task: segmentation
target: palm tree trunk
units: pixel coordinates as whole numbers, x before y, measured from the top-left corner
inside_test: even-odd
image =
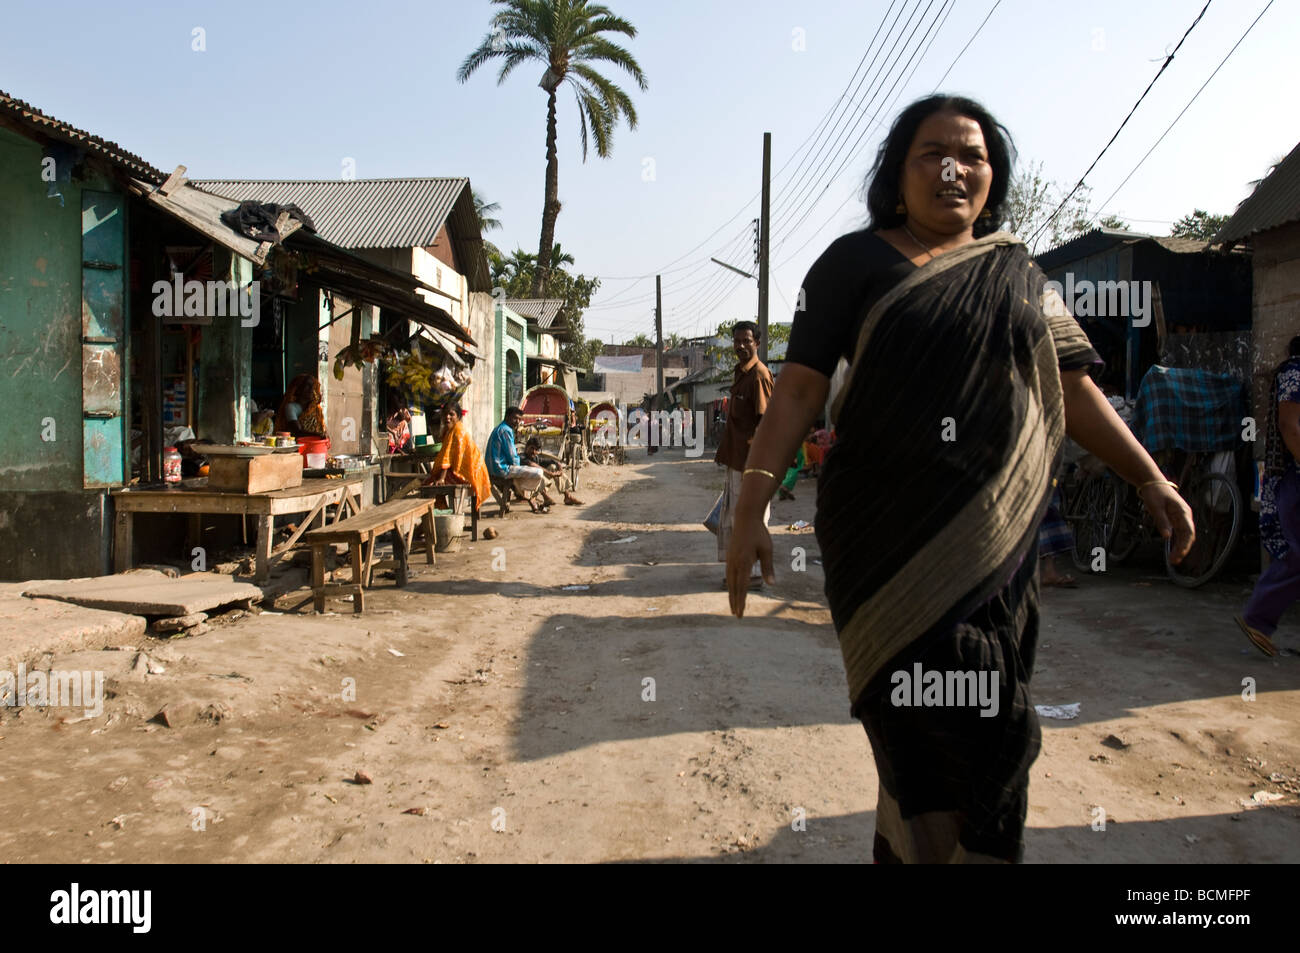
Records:
[[[533,279],[532,292],[533,297],[541,297],[549,279],[555,224],[560,208],[558,197],[558,165],[556,119],[556,93],[552,89],[548,96],[547,143],[547,161],[545,185],[545,197],[538,257]]]

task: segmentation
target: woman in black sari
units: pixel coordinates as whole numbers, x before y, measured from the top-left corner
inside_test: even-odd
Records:
[[[845,662],[853,716],[863,721],[875,755],[880,784],[874,853],[878,862],[1020,861],[1030,768],[1041,743],[1029,690],[1038,628],[1037,535],[1065,432],[1134,485],[1179,561],[1194,540],[1190,510],[1090,380],[1099,358],[1022,243],[999,227],[1014,158],[1008,134],[979,104],[961,97],[932,96],[905,109],[880,149],[867,192],[871,226],[835,241],[808,273],[781,376],[748,455],[727,567],[732,612],[743,616],[750,567],[757,558],[772,583],[772,544],[760,516],[780,474],[827,399],[831,374],[842,356],[851,368],[833,409],[837,438],[819,479],[816,529],[826,572],[826,591]]]

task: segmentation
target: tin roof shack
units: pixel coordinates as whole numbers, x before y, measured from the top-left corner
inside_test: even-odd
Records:
[[[1111,392],[1133,397],[1146,370],[1154,363],[1204,368],[1248,378],[1250,327],[1250,264],[1247,256],[1212,250],[1207,242],[1145,234],[1099,227],[1037,256],[1036,261],[1059,287],[1061,295],[1107,364],[1101,382]]]
[[[1262,421],[1270,410],[1267,405],[1273,371],[1286,356],[1289,340],[1300,332],[1300,144],[1259,184],[1214,238],[1214,242],[1234,246],[1248,245],[1252,250],[1253,310],[1251,370],[1252,368],[1255,419]],[[1257,440],[1256,455],[1263,456],[1263,441]]]
[[[572,331],[565,317],[563,299],[505,299],[503,303],[514,313],[524,318],[527,324],[525,390],[543,383],[558,384],[571,398],[577,395],[577,368],[560,359],[560,343],[574,340]]]
[[[428,177],[424,178],[313,180],[203,180],[200,187],[235,199],[298,205],[311,217],[320,237],[386,268],[416,277],[420,296],[447,313],[482,350],[413,324],[405,330],[432,340],[448,354],[451,362],[479,363],[464,402],[471,431],[484,441],[495,423],[492,356],[495,328],[491,282],[468,177]],[[336,395],[335,406],[358,405],[367,389],[374,391],[373,409],[367,411],[369,426],[378,428],[386,413],[387,383],[377,379],[372,384],[351,384],[346,377],[343,383],[328,382],[327,391]],[[386,313],[366,316],[374,332],[393,333],[396,317]],[[332,355],[346,342],[340,329],[325,343]]]
[[[0,289],[0,453],[0,580],[98,574],[107,568],[112,531],[107,489],[124,483],[127,473],[126,393],[129,382],[127,346],[132,293],[127,247],[132,211],[129,184],[133,176],[160,183],[164,173],[119,146],[71,126],[0,91]]]
[[[528,360],[527,349],[528,323],[526,318],[518,314],[500,300],[495,303],[493,394],[493,419],[498,422],[503,419],[506,406],[520,406],[524,394]]]

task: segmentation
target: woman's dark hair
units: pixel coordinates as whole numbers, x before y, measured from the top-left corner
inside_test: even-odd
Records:
[[[1292,338],[1289,344],[1289,353],[1291,357],[1300,356],[1300,335]]]
[[[442,414],[444,417],[452,414],[458,419],[462,416],[460,406],[458,402],[453,402],[446,405],[443,409]]]
[[[1003,208],[1010,186],[1016,154],[1010,133],[979,103],[966,97],[936,94],[914,102],[900,113],[879,149],[875,162],[865,184],[865,198],[870,216],[870,229],[884,229],[898,227],[906,221],[906,214],[896,211],[900,198],[903,163],[922,122],[936,113],[951,112],[975,120],[981,126],[992,171],[992,181],[985,209],[990,214],[976,219],[973,228],[974,237],[979,237],[997,231],[1005,217]]]

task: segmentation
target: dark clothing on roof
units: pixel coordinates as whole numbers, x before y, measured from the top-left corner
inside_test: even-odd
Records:
[[[295,204],[281,205],[273,203],[264,204],[249,200],[241,202],[237,208],[229,210],[221,215],[222,222],[240,234],[255,241],[264,241],[278,244],[282,242],[284,237],[276,228],[276,223],[281,213],[286,212],[293,218],[299,220],[305,230],[315,233],[316,229],[310,217]]]

